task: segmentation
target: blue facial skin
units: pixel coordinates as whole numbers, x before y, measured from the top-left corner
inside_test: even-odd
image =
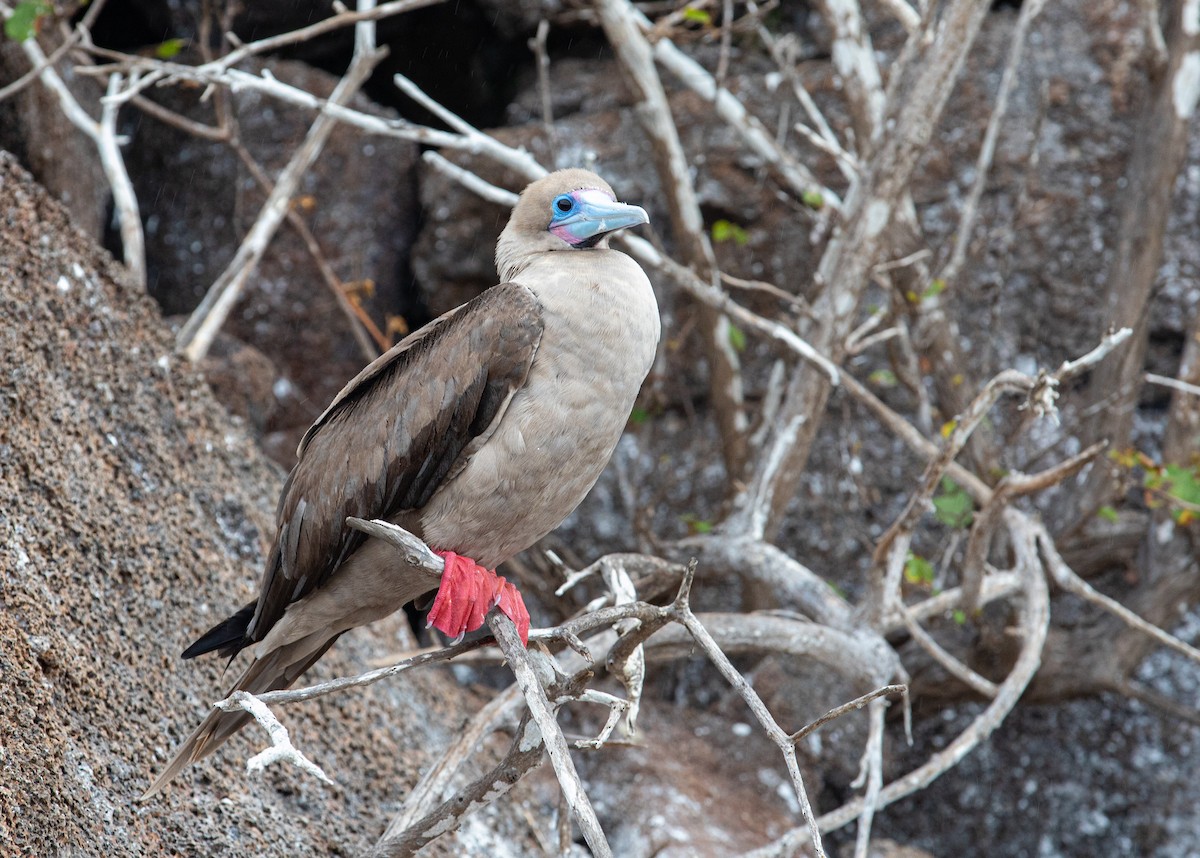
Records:
[[[619,203],[609,198],[605,191],[585,189],[562,194],[555,198],[552,203],[553,216],[549,226],[550,232],[575,247],[592,247],[606,234],[616,230],[650,222],[646,212],[640,207]]]

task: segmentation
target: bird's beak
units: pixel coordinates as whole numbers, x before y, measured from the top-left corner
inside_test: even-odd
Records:
[[[565,239],[575,244],[598,238],[616,230],[649,223],[648,215],[642,207],[615,202],[599,191],[584,191],[577,195],[578,205],[575,212],[553,224],[553,230]],[[560,230],[570,234],[570,240],[560,234]]]

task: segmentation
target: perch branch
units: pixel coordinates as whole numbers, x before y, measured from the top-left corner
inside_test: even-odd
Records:
[[[258,265],[278,227],[285,217],[303,175],[316,160],[336,125],[336,121],[323,111],[313,123],[303,143],[288,162],[233,259],[177,334],[177,347],[192,363],[201,360],[238,299],[245,284]],[[356,50],[351,65],[330,96],[329,103],[339,105],[347,103],[367,79],[371,72],[386,54],[386,50]]]
[[[321,769],[292,744],[288,731],[279,721],[262,699],[245,691],[236,691],[227,698],[213,705],[227,712],[243,710],[254,718],[267,732],[271,741],[271,747],[264,750],[249,759],[246,764],[247,774],[259,774],[269,765],[276,762],[289,762],[332,788],[337,786]]]
[[[612,852],[571,758],[568,744],[557,723],[554,710],[530,661],[528,652],[522,643],[511,620],[494,609],[489,615],[487,622],[497,642],[505,656],[528,705],[532,720],[549,756],[567,806],[579,825],[593,855],[599,858],[612,858]]]

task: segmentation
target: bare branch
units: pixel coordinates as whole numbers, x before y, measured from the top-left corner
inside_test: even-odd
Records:
[[[303,143],[292,156],[233,259],[177,334],[177,348],[194,362],[203,358],[217,333],[238,299],[249,276],[257,267],[279,225],[283,221],[302,176],[317,158],[336,125],[336,121],[323,111],[313,123]],[[339,82],[329,100],[331,104],[344,105],[368,78],[371,72],[386,54],[385,50],[357,52],[346,74]]]
[[[1200,396],[1200,385],[1191,384],[1180,380],[1151,373],[1145,373],[1144,378],[1147,382],[1165,387],[1193,396]]]
[[[516,728],[513,741],[506,755],[495,767],[431,810],[424,816],[400,828],[394,823],[374,846],[369,854],[375,858],[407,858],[441,835],[458,827],[466,816],[490,804],[505,794],[526,774],[541,763],[544,745],[538,728],[527,712]]]
[[[908,686],[901,684],[894,684],[881,687],[832,709],[824,715],[799,730],[791,736],[792,740],[797,743],[826,724],[851,712],[860,710],[866,705],[877,698],[897,694],[908,695]]]
[[[495,609],[489,613],[488,624],[507,660],[526,700],[536,732],[540,734],[568,807],[579,825],[591,851],[598,858],[611,858],[612,852],[574,765],[566,740],[556,722],[554,709],[548,699],[511,620]]]
[[[337,786],[321,768],[310,760],[292,744],[288,731],[278,720],[263,700],[245,691],[236,691],[227,698],[213,705],[227,712],[242,710],[248,713],[267,731],[272,743],[270,747],[250,758],[245,765],[248,774],[259,774],[269,765],[276,762],[289,762],[333,788]]]
[[[705,230],[702,213],[691,181],[689,164],[672,117],[665,90],[656,70],[650,45],[638,25],[639,14],[628,0],[596,0],[595,6],[602,26],[639,101],[636,112],[643,130],[650,139],[657,173],[668,203],[673,232],[686,266],[708,279],[713,290],[717,291],[713,250]],[[709,366],[710,403],[716,414],[727,472],[734,477],[742,472],[747,451],[746,436],[749,425],[745,415],[740,360],[730,341],[729,320],[709,303],[701,302],[702,341]]]
[[[952,254],[939,277],[945,281],[952,283],[956,281],[966,258],[967,248],[973,233],[979,203],[986,185],[1000,131],[1003,125],[1009,99],[1015,86],[1023,52],[1031,24],[1044,8],[1045,0],[1029,0],[1022,4],[1012,37],[1008,57],[1001,80],[994,108],[991,113],[976,163],[974,180],[963,206]]]

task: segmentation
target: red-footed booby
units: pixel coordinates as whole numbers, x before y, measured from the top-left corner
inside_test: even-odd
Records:
[[[254,659],[232,688],[256,694],[289,686],[321,657],[343,632],[389,615],[436,588],[429,623],[453,638],[478,628],[493,605],[512,618],[525,641],[530,619],[517,588],[494,573],[497,566],[554,530],[593,487],[619,440],[638,391],[652,364],[660,332],[658,309],[649,281],[635,261],[607,245],[612,231],[649,222],[644,209],[617,202],[609,185],[588,170],[572,169],[555,172],[526,187],[499,239],[495,257],[501,283],[410,335],[352,379],[305,434],[279,500],[276,533],[257,599],[207,632],[184,652],[185,659],[215,651],[231,658],[246,648]],[[143,798],[157,794],[182,768],[212,752],[249,720],[247,714],[213,711],[183,744]],[[447,562],[442,578],[400,561],[395,547],[346,527],[348,517],[389,520],[422,537]]]

